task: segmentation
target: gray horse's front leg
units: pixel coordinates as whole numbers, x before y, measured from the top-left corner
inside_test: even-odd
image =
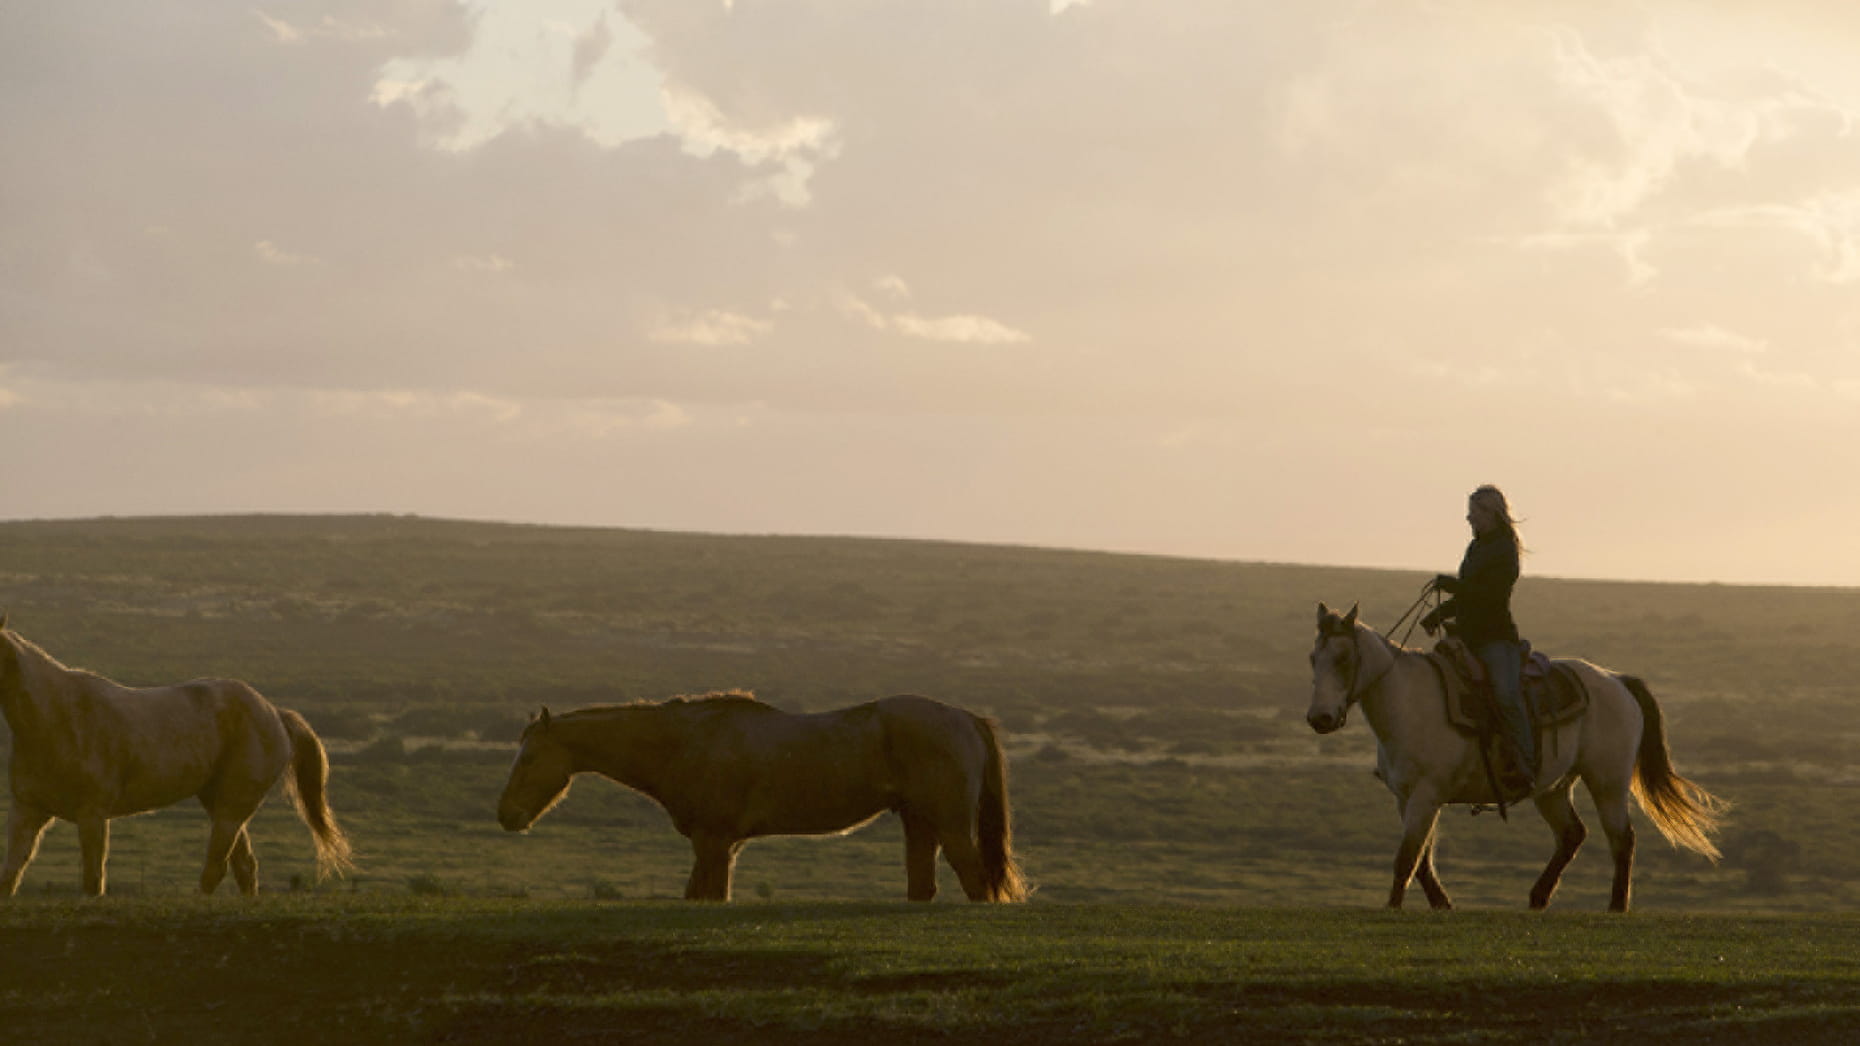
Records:
[[[1395,858],[1392,885],[1388,903],[1389,909],[1400,909],[1409,883],[1414,879],[1418,868],[1424,867],[1423,888],[1435,908],[1451,906],[1433,870],[1431,853],[1441,804],[1430,796],[1411,795],[1400,805],[1405,831]]]
[[[1434,864],[1435,846],[1437,834],[1432,832],[1422,853],[1417,867],[1416,878],[1422,887],[1431,907],[1436,910],[1451,910],[1453,906],[1450,897],[1438,877]]]

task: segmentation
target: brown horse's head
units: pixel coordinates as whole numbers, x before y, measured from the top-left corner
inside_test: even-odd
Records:
[[[1307,715],[1307,723],[1319,734],[1329,734],[1341,728],[1346,721],[1350,705],[1356,696],[1357,677],[1361,670],[1361,658],[1356,634],[1358,607],[1353,605],[1347,614],[1339,615],[1321,602],[1318,607],[1316,643],[1310,657],[1313,673],[1313,692]]]
[[[524,831],[566,795],[573,772],[572,754],[552,729],[550,716],[546,707],[531,722],[522,735],[519,752],[498,805],[498,821],[508,831]]]

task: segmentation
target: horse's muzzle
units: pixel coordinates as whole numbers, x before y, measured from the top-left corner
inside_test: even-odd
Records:
[[[1332,715],[1328,713],[1312,713],[1307,716],[1307,722],[1316,733],[1322,735],[1333,733],[1342,728],[1347,717],[1347,713]]]

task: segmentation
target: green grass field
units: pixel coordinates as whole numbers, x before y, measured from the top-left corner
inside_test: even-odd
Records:
[[[1398,826],[1362,723],[1320,739],[1303,724],[1315,603],[1361,601],[1366,620],[1385,624],[1411,601],[1424,575],[926,543],[589,531],[400,519],[309,517],[0,524],[0,602],[14,627],[65,661],[138,685],[216,674],[243,678],[308,718],[332,748],[331,800],[359,849],[359,875],[317,887],[306,832],[277,800],[253,823],[265,897],[194,898],[206,818],[191,805],[115,822],[109,898],[80,903],[75,831],[54,825],[16,903],[0,906],[0,1041],[652,1041],[728,1035],[748,1041],[1208,1041],[1849,1041],[1855,1033],[1860,803],[1860,591],[1525,580],[1517,612],[1538,647],[1642,674],[1662,701],[1679,769],[1735,804],[1720,866],[1671,851],[1643,824],[1633,915],[1606,918],[1609,860],[1597,834],[1545,916],[1519,910],[1551,844],[1535,814],[1444,818],[1440,868],[1460,911],[1381,913]],[[849,838],[757,840],[742,855],[730,908],[679,905],[690,852],[650,800],[590,778],[528,835],[502,833],[492,814],[518,731],[531,711],[730,687],[797,711],[837,707],[895,692],[924,692],[1001,718],[1009,747],[1018,851],[1039,892],[1024,907],[970,909],[945,868],[939,904],[904,906],[901,829],[889,815]]]
[[[1433,914],[1119,905],[982,907],[961,905],[596,903],[324,896],[259,900],[28,901],[0,908],[7,974],[0,986],[0,1025],[14,1042],[334,1042],[558,1043],[695,1041],[792,1043],[1081,1042],[1848,1042],[1860,1021],[1860,968],[1851,945],[1860,926],[1855,917],[1640,915]]]

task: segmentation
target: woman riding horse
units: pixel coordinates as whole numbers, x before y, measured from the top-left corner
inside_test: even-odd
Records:
[[[1501,728],[1513,760],[1501,780],[1507,792],[1528,793],[1537,779],[1538,761],[1533,725],[1522,695],[1520,637],[1510,611],[1510,597],[1519,575],[1523,545],[1503,492],[1493,485],[1482,485],[1469,496],[1467,518],[1474,535],[1465,552],[1457,575],[1437,575],[1432,586],[1450,597],[1420,622],[1430,636],[1447,621],[1455,622],[1452,630],[1484,666],[1496,700]]]

